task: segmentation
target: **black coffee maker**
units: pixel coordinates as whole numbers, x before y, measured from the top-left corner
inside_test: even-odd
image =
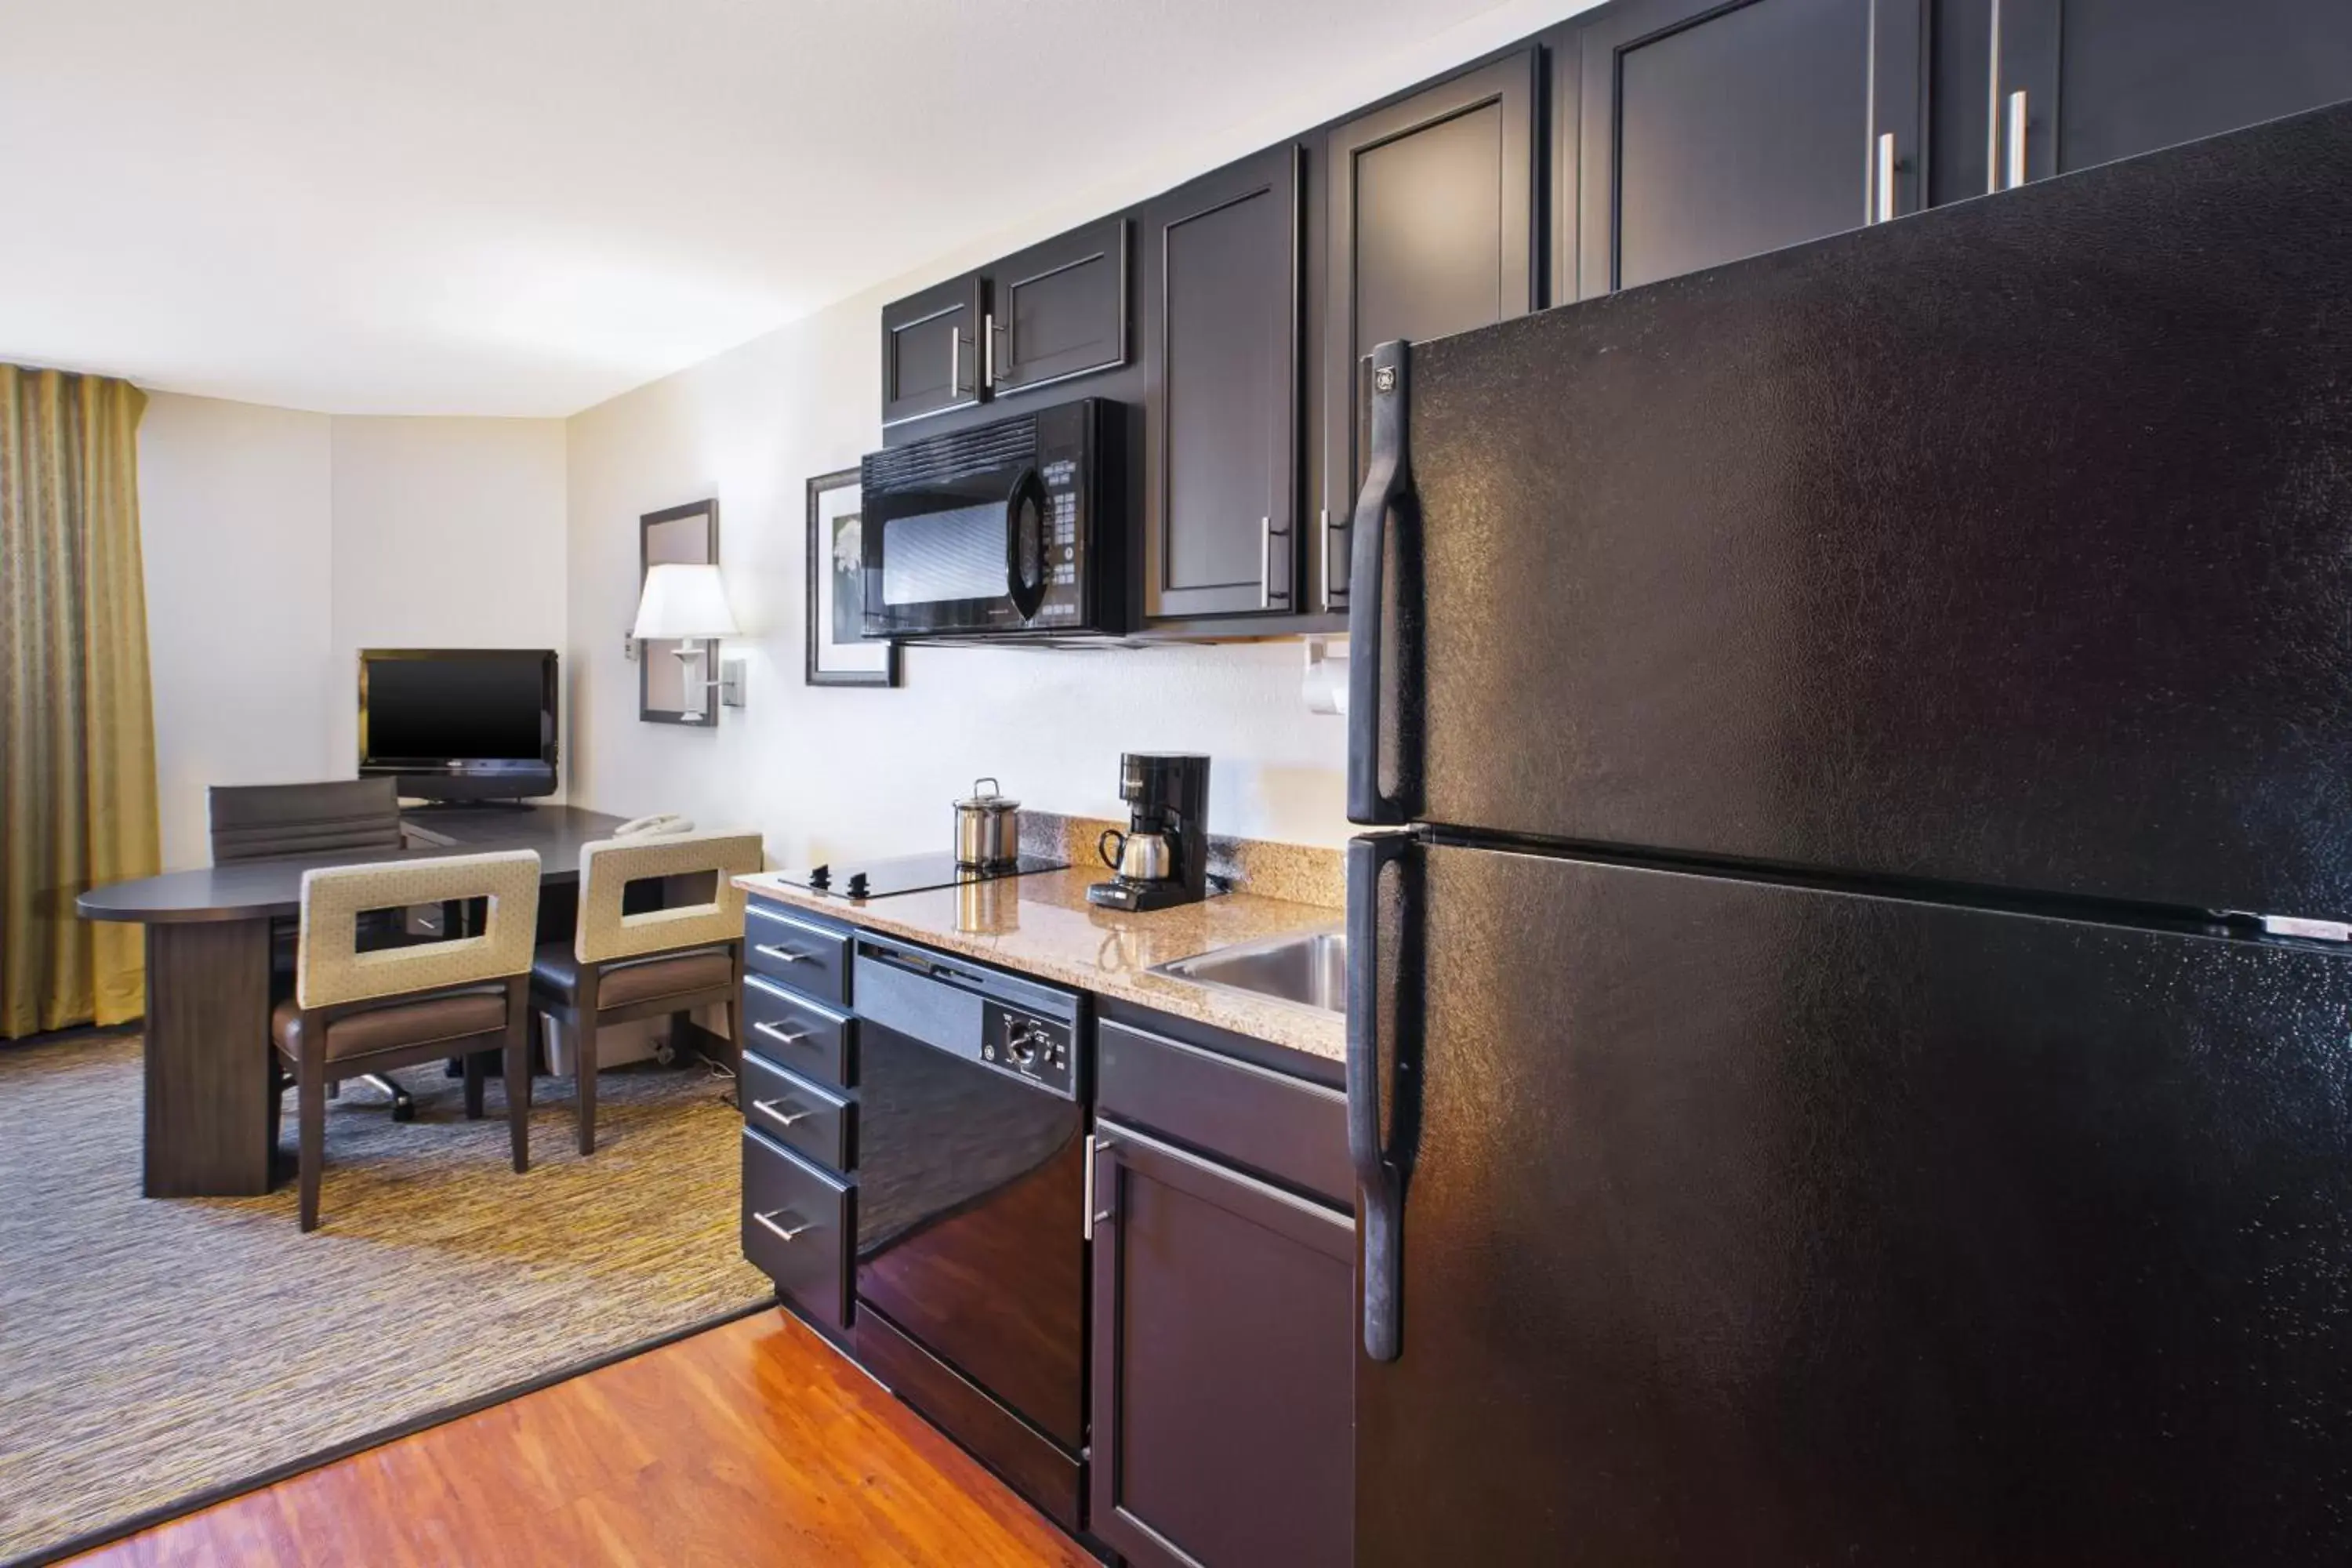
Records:
[[[1108,829],[1098,837],[1097,852],[1115,874],[1111,880],[1089,886],[1087,897],[1095,905],[1129,910],[1146,910],[1200,900],[1206,893],[1208,837],[1205,814],[1211,758],[1203,754],[1170,752],[1123,752],[1119,795],[1129,804],[1130,817],[1128,830]]]

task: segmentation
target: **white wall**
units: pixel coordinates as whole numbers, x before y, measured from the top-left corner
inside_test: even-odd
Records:
[[[332,422],[332,650],[344,691],[355,690],[357,651],[364,647],[564,647],[566,619],[565,431],[562,420],[338,416]],[[349,771],[356,752],[356,702],[336,705],[331,752]]]
[[[1213,754],[1212,828],[1222,833],[1326,845],[1344,841],[1342,721],[1307,713],[1298,695],[1303,654],[1297,642],[1090,651],[911,647],[902,689],[812,688],[803,685],[804,479],[845,466],[879,443],[876,323],[881,304],[914,285],[899,279],[580,415],[569,421],[571,791],[575,802],[625,815],[677,809],[709,826],[743,825],[764,832],[772,858],[793,861],[946,847],[951,803],[978,773],[994,774],[1028,806],[1116,816],[1117,755],[1125,749],[1191,749]],[[706,495],[720,500],[721,563],[743,637],[726,651],[749,662],[749,707],[724,710],[715,732],[638,721],[635,668],[622,653],[637,592],[637,516]]]
[[[152,392],[140,433],[141,504],[164,865],[176,868],[207,863],[206,785],[352,777],[356,755],[356,649],[368,647],[565,647],[565,426],[554,420],[336,417],[213,399]]]
[[[331,420],[328,416],[220,400],[152,392],[139,433],[140,500],[164,865],[200,866],[209,859],[204,790],[208,784],[290,782],[349,773],[348,753],[331,743],[343,690],[331,679]]]

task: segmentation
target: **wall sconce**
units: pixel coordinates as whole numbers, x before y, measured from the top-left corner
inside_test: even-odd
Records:
[[[632,636],[642,641],[683,639],[675,653],[681,661],[687,721],[700,721],[707,691],[719,688],[724,706],[742,707],[741,660],[727,661],[719,678],[709,676],[709,663],[717,655],[718,639],[737,635],[738,629],[728,605],[719,568],[711,564],[658,563],[648,568]]]

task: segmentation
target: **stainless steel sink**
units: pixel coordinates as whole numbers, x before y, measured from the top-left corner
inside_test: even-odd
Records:
[[[1154,966],[1153,972],[1214,987],[1299,1006],[1342,1014],[1346,1011],[1347,939],[1344,931],[1334,929],[1296,934],[1232,946]]]

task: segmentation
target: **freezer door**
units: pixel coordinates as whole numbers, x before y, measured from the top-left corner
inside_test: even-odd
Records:
[[[1381,1139],[1402,1179],[1392,1361],[1359,1350],[1357,1538],[1360,1563],[1639,1565],[2343,1564],[2352,1547],[2352,965],[2326,952],[1484,850],[1414,847],[1391,856],[1353,939],[1378,952]]]
[[[1355,705],[1392,809],[1353,814],[1746,860],[2284,915],[2352,915],[2352,107],[2347,105],[1411,348],[1409,496],[1368,496],[1358,561],[1388,524],[1387,689]]]

